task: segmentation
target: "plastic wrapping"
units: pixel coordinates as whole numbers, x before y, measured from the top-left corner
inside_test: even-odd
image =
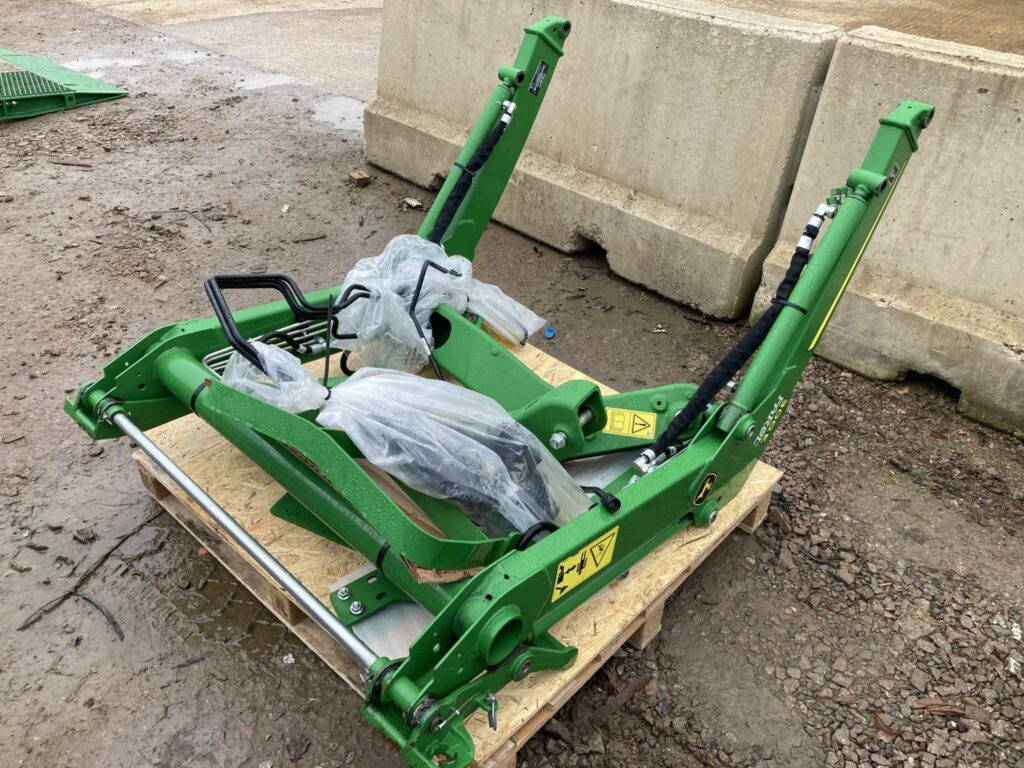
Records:
[[[329,429],[343,430],[369,461],[420,492],[453,502],[489,535],[500,536],[515,530],[523,531],[540,522],[566,523],[590,507],[590,501],[538,439],[489,397],[451,384],[392,370],[362,368],[335,389],[316,420]]]
[[[415,372],[423,368],[428,359],[428,349],[419,335],[409,312],[424,262],[433,262],[448,272],[427,268],[414,312],[428,342],[432,346],[431,314],[442,303],[460,312],[469,310],[478,315],[496,332],[514,343],[524,344],[529,335],[545,323],[541,318],[494,286],[473,279],[471,262],[463,257],[447,255],[441,246],[414,235],[404,235],[394,238],[378,256],[360,260],[345,278],[341,296],[351,285],[361,285],[369,291],[371,297],[357,300],[337,313],[339,334],[356,334],[356,339],[341,342],[359,356],[359,365]]]
[[[474,279],[469,294],[467,307],[468,311],[482,317],[487,325],[499,335],[514,343],[523,345],[531,335],[545,325],[545,320],[527,307],[509,297],[497,286]]]
[[[380,255],[360,260],[344,279],[341,296],[352,284],[367,288],[371,297],[355,301],[337,314],[339,334],[357,334],[356,340],[343,340],[343,344],[357,354],[361,365],[414,372],[423,368],[429,356],[409,313],[414,293],[424,262],[431,261],[444,269],[457,271],[459,275],[450,275],[428,267],[416,306],[416,314],[428,342],[432,344],[432,334],[429,321],[430,315],[439,304],[447,303],[460,312],[466,309],[472,266],[464,258],[447,256],[440,246],[413,235],[403,235],[392,239]]]
[[[316,381],[312,373],[303,368],[299,359],[290,353],[278,347],[253,340],[249,342],[255,348],[266,371],[262,372],[237,352],[231,353],[222,375],[222,382],[240,391],[290,412],[297,413],[321,408],[328,395],[328,389]]]

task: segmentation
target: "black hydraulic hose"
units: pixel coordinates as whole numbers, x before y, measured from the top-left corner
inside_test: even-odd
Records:
[[[518,551],[523,551],[533,544],[542,534],[548,534],[558,530],[558,526],[552,522],[548,521],[542,521],[531,526],[525,531],[524,531],[513,547]]]
[[[770,306],[740,340],[704,379],[685,407],[678,413],[648,450],[656,457],[666,454],[669,449],[706,409],[714,400],[719,391],[734,378],[761,345],[784,307],[788,306],[806,313],[805,309],[789,302],[789,297],[810,257],[810,245],[818,234],[822,217],[817,212],[805,227],[785,275],[779,286]]]
[[[597,496],[599,503],[603,505],[607,511],[614,513],[618,511],[621,507],[621,502],[617,497],[601,488],[596,486],[580,486],[580,489],[586,493]]]
[[[500,119],[465,166],[459,166],[462,172],[451,191],[435,223],[433,230],[427,239],[439,244],[453,221],[458,210],[469,191],[475,175],[483,166],[492,153],[498,141],[506,129],[508,123],[504,120]]]
[[[283,330],[268,332],[259,338],[260,341],[268,344],[276,340],[285,341],[295,354],[300,355],[309,351],[307,347],[296,340],[294,336]]]

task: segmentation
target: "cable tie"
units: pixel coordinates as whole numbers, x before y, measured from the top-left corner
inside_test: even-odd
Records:
[[[465,174],[473,178],[475,177],[477,171],[472,171],[466,166],[459,162],[453,163],[454,167],[458,168]]]
[[[205,379],[199,386],[198,385],[192,394],[190,400],[190,409],[194,414],[196,411],[196,402],[199,394],[212,383],[209,379]]]
[[[772,299],[771,303],[774,305],[778,305],[795,309],[806,315],[807,313],[807,309],[799,305],[776,296]]]
[[[382,568],[384,557],[391,547],[389,542],[385,541],[382,545],[376,556],[374,566],[379,572],[383,573]]]

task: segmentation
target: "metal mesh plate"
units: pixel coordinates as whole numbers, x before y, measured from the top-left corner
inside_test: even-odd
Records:
[[[19,71],[0,71],[0,99],[15,99],[36,96],[58,95],[73,92],[58,83],[31,72],[21,70]]]
[[[20,54],[0,47],[0,122],[25,118],[126,96],[127,92],[96,79],[61,66],[43,57]]]

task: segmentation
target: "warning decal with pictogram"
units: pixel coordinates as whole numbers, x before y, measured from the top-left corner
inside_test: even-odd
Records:
[[[606,408],[608,420],[603,430],[605,433],[625,436],[648,440],[654,439],[657,417],[656,413],[616,408]]]
[[[612,562],[619,528],[617,526],[585,546],[572,556],[563,560],[557,567],[551,602],[555,601],[571,590],[591,577]]]

